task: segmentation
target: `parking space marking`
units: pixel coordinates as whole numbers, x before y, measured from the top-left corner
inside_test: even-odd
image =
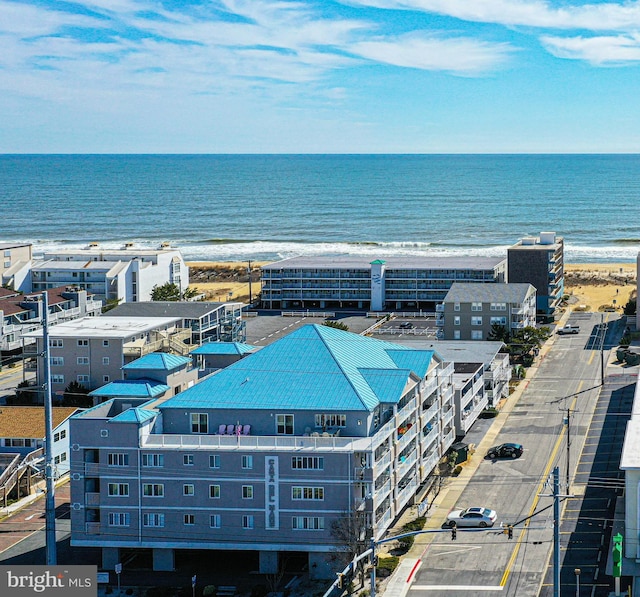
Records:
[[[486,592],[493,591],[504,591],[504,586],[487,586],[469,585],[471,586],[463,585],[452,585],[448,586],[444,585],[413,585],[412,590],[416,591],[420,590],[424,591],[428,591],[432,590],[437,591],[475,591],[473,592],[482,591]]]

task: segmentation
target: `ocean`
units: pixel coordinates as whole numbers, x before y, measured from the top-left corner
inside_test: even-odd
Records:
[[[634,261],[640,249],[640,155],[1,155],[0,160],[0,241],[33,242],[35,254],[59,247],[74,248],[97,242],[106,248],[121,247],[126,241],[147,248],[167,242],[181,250],[186,260],[271,261],[298,255],[366,255],[373,259],[397,255],[458,256],[463,255],[486,256],[506,255],[506,248],[524,237],[551,230],[565,238],[565,260],[572,263]]]

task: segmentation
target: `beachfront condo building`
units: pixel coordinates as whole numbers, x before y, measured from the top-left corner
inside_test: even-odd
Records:
[[[176,284],[182,292],[187,289],[189,282],[188,269],[179,250],[165,246],[155,249],[139,249],[130,243],[121,249],[105,249],[94,243],[83,249],[69,249],[45,253],[43,258],[29,263],[26,267],[30,268],[31,290],[35,292],[64,285],[74,286],[86,290],[103,301],[137,302],[150,300],[153,287],[171,283]]]
[[[439,258],[414,257],[410,256],[371,260],[363,257],[324,257],[296,257],[263,266],[261,275],[262,287],[261,302],[263,307],[269,309],[330,309],[334,308],[376,311],[435,311],[435,305],[441,303],[454,282],[476,282],[487,283],[506,282],[506,258],[459,257]]]
[[[564,292],[564,240],[554,232],[541,232],[538,237],[527,237],[522,239],[516,244],[509,248],[507,253],[508,269],[507,282],[512,283],[529,283],[536,289],[537,313],[539,318],[544,322],[552,322],[560,305]]]
[[[362,523],[362,537],[381,538],[407,505],[412,504],[455,439],[453,364],[444,362],[435,350],[414,349],[320,325],[305,325],[267,346],[248,355],[173,398],[146,401],[114,399],[74,416],[71,422],[71,545],[102,548],[102,567],[112,570],[126,548],[151,551],[155,570],[173,570],[176,556],[192,550],[232,550],[256,557],[261,573],[275,573],[288,554],[305,555],[312,578],[335,578],[337,549],[342,545],[331,530],[346,519]]]
[[[180,317],[144,317],[138,318],[116,317],[89,317],[58,324],[48,329],[50,358],[51,388],[54,395],[62,394],[71,381],[79,383],[90,391],[110,382],[123,378],[122,369],[128,363],[148,354],[159,351],[179,352],[186,356],[192,347],[184,341],[191,338],[191,331],[180,327]],[[35,370],[37,386],[43,387],[45,382],[43,333],[41,329],[24,334],[25,370]],[[38,395],[38,401],[42,404],[42,396]]]
[[[0,286],[17,291],[21,291],[26,292],[30,291],[30,284],[28,264],[30,264],[32,257],[32,245],[29,243],[17,243],[5,242],[0,244]]]
[[[442,304],[436,307],[436,324],[442,332],[441,336],[445,340],[488,340],[494,326],[499,326],[510,332],[531,326],[536,327],[536,290],[531,284],[503,283],[497,284],[453,283]]]

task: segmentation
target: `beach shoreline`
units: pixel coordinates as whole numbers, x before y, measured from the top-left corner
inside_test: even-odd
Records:
[[[620,312],[632,296],[635,296],[637,275],[635,262],[600,262],[596,263],[565,263],[565,296],[569,296],[569,308],[596,311],[608,306]],[[226,301],[230,299],[241,302],[248,302],[249,296],[248,261],[187,261],[190,268],[190,285],[204,294],[208,300]],[[251,261],[251,294],[254,298],[260,291],[260,280],[259,273],[262,266],[274,262],[268,261]]]

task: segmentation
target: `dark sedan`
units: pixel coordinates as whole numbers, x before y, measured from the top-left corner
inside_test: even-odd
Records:
[[[505,443],[494,447],[493,447],[488,450],[486,457],[491,459],[502,458],[513,458],[511,459],[519,458],[523,452],[523,447],[521,444],[513,443]]]

